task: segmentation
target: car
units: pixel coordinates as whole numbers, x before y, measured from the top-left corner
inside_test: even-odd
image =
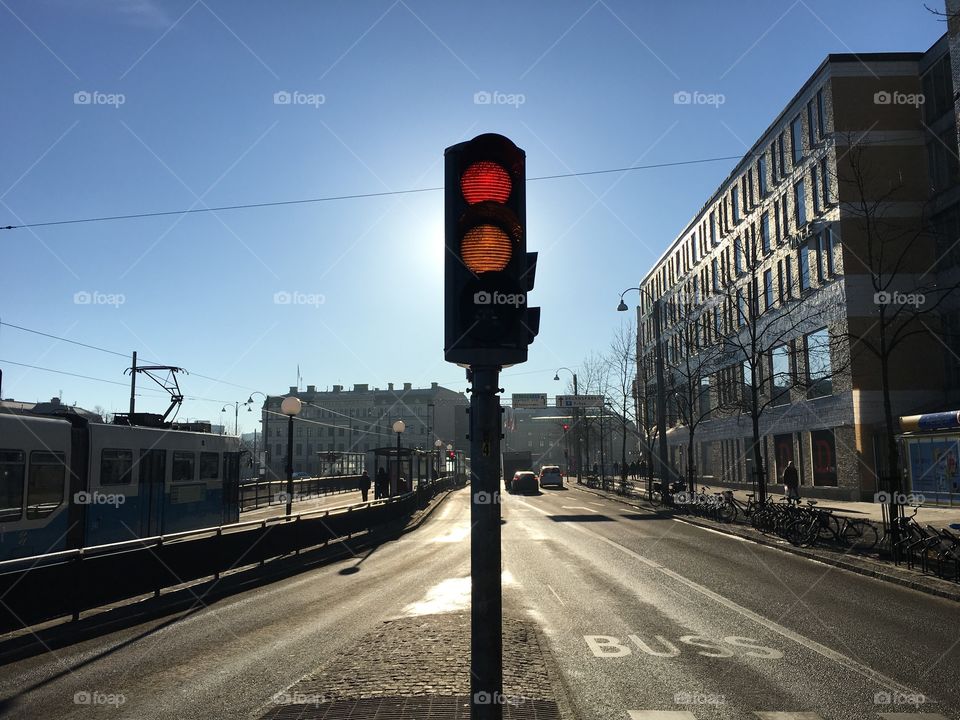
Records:
[[[535,473],[531,471],[517,471],[514,475],[511,481],[509,490],[511,493],[534,494],[538,494],[538,486],[537,477]]]
[[[541,467],[539,481],[540,487],[553,486],[563,488],[563,476],[559,466],[553,465],[546,465]]]
[[[299,471],[292,474],[293,479],[307,479],[311,477],[310,473]]]

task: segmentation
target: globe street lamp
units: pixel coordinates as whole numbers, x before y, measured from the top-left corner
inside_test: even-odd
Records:
[[[293,419],[302,411],[302,404],[299,398],[295,396],[289,396],[284,398],[281,404],[281,413],[288,417],[288,424],[287,433],[288,437],[287,448],[287,462],[286,467],[287,481],[286,516],[290,516],[292,512],[293,482]]]
[[[436,449],[436,470],[438,478],[440,477],[441,473],[441,450],[443,446],[442,440],[436,439],[434,444]]]
[[[399,484],[401,468],[400,454],[401,450],[401,435],[405,430],[405,422],[401,419],[399,419],[393,423],[392,429],[397,435],[397,476],[396,474],[397,482],[397,490],[399,493]]]
[[[576,399],[573,409],[574,426],[576,429],[576,461],[577,483],[582,485],[581,458],[580,448],[581,440],[581,428],[578,421],[579,409],[576,404]],[[571,373],[573,380],[574,396],[578,398],[578,381],[577,374],[568,368],[562,367],[555,372],[554,381],[559,381],[559,371],[564,370]]]
[[[256,463],[256,478],[258,484],[261,474],[261,468],[260,457],[257,450],[257,431],[255,426],[254,439],[254,456]],[[248,399],[244,404],[247,408],[247,412],[252,412],[252,406],[254,402],[253,395],[256,394],[263,396],[265,404],[269,399],[267,395],[259,391],[255,391],[250,395]],[[266,456],[266,436],[267,438],[265,417],[262,409],[261,411],[261,418],[262,434],[264,445],[264,456]],[[257,486],[257,494],[259,491],[259,483]]]

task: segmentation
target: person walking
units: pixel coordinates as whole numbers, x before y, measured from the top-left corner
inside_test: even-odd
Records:
[[[385,497],[385,492],[387,484],[387,474],[385,469],[381,466],[377,472],[375,486],[375,499],[381,499]]]
[[[788,503],[799,505],[800,501],[799,486],[799,477],[797,469],[791,459],[784,470],[782,479],[785,493]]]
[[[371,485],[371,480],[366,470],[365,469],[359,479],[358,485],[362,495],[362,502],[368,502],[368,495]]]

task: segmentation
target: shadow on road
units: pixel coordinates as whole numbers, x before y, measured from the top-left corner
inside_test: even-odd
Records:
[[[605,515],[581,514],[575,514],[573,515],[554,515],[548,516],[549,519],[556,522],[613,522],[612,518]]]

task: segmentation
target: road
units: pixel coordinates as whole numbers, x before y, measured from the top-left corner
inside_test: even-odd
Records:
[[[960,693],[957,683],[959,609],[956,604],[625,506],[573,487],[527,497],[506,496],[503,500],[504,600],[506,610],[533,618],[544,629],[580,719],[685,720],[692,718],[746,718],[772,720],[880,718],[882,713],[925,713],[926,720],[959,717]],[[366,554],[224,598],[206,607],[154,620],[0,668],[0,696],[11,699],[4,716],[31,718],[88,717],[98,711],[115,718],[256,718],[276,692],[349,649],[362,635],[389,617],[464,608],[469,599],[469,489],[448,498],[419,530]],[[97,708],[73,703],[78,691],[123,697],[123,705]]]

